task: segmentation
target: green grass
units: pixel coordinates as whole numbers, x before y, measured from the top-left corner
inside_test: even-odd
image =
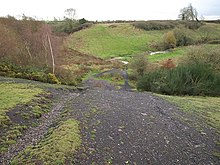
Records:
[[[35,164],[36,162],[40,162],[46,165],[61,164],[65,164],[66,159],[67,160],[72,160],[73,155],[80,146],[81,144],[81,137],[79,127],[79,122],[70,118],[59,125],[59,127],[51,131],[51,134],[50,134],[37,145],[35,146],[30,146],[21,153],[16,157],[15,157],[11,163],[12,164]]]
[[[150,62],[156,62],[172,58],[178,58],[184,56],[186,54],[187,50],[188,47],[179,47],[177,48],[176,48],[172,50],[169,52],[162,54],[149,55],[148,58]]]
[[[207,123],[214,127],[219,131],[220,131],[220,98],[218,97],[200,97],[186,96],[182,97],[178,96],[172,96],[158,95],[161,97],[177,105],[184,111],[191,113],[195,113],[200,116],[207,121]]]
[[[92,54],[104,58],[123,56],[132,55],[145,52],[149,50],[148,44],[152,41],[157,41],[161,39],[165,31],[146,31],[138,29],[135,29],[132,25],[128,24],[95,24],[91,28],[80,31],[75,33],[69,38],[68,43],[69,47],[78,50],[82,52]]]
[[[0,83],[0,124],[3,124],[9,120],[8,116],[6,114],[9,110],[19,104],[24,104],[29,102],[37,95],[43,92],[43,90],[32,85],[17,83]]]
[[[187,54],[187,53],[192,46],[185,46],[183,47],[178,47],[174,49],[169,52],[161,54],[149,55],[148,58],[150,62],[158,62],[168,59],[174,59],[172,58],[178,59],[182,57]],[[217,44],[203,44],[202,46],[208,49],[216,49],[220,46]],[[196,47],[195,45],[194,47]]]

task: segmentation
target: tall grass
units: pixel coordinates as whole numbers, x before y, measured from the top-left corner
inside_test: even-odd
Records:
[[[203,95],[216,96],[220,96],[220,86],[219,88],[220,80],[220,74],[214,72],[210,66],[211,65],[200,63],[196,63],[198,64],[186,65],[181,65],[174,69],[161,69],[147,74],[142,78],[140,78],[138,82],[137,87],[139,90],[151,91],[156,93],[172,95],[198,95],[205,96]]]

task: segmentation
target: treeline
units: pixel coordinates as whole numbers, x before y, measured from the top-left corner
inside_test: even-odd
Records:
[[[52,82],[56,83],[57,81],[53,73],[53,59],[59,54],[60,50],[60,45],[62,45],[62,39],[54,35],[50,26],[42,21],[38,21],[31,19],[16,20],[13,17],[9,18],[0,18],[0,58],[1,62],[0,71],[0,75],[5,75],[13,77],[18,77],[31,79],[38,80],[46,82]],[[30,67],[32,69],[26,69]],[[53,43],[53,45],[50,44]]]
[[[42,66],[42,67],[51,65],[51,57],[48,39],[48,37],[55,43],[55,38],[52,34],[51,28],[48,25],[41,21],[30,20],[17,20],[13,18],[0,18],[0,56],[1,60],[10,62],[14,64],[23,65],[31,65]],[[55,46],[53,52],[56,53],[58,51]]]

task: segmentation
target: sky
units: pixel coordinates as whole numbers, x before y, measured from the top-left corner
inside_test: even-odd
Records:
[[[119,20],[173,20],[177,19],[181,8],[187,7],[190,3],[197,9],[199,19],[202,15],[205,19],[220,19],[220,0],[1,0],[0,12],[0,16],[4,16],[9,15],[17,17],[17,18],[23,14],[39,19],[52,20],[56,17],[61,19],[65,16],[64,11],[67,9],[72,8],[76,9],[76,19],[84,18],[88,20],[94,21]]]

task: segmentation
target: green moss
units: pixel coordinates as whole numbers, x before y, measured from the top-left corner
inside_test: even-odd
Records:
[[[17,142],[14,140],[9,140],[5,142],[7,143],[5,144],[10,145],[15,144]]]
[[[220,159],[220,152],[214,152],[213,155],[219,159]]]
[[[65,160],[71,160],[73,155],[80,146],[81,144],[81,137],[79,127],[79,122],[75,120],[71,119],[68,120],[60,124],[59,127],[51,131],[51,134],[50,134],[37,145],[35,146],[31,146],[26,149],[15,158],[12,162],[15,162],[29,164],[33,164],[37,161],[41,161],[42,162],[46,165],[59,164],[64,164]]]
[[[6,117],[6,112],[8,112],[10,108],[12,108],[19,104],[24,104],[29,102],[37,95],[43,92],[43,90],[32,85],[16,83],[0,83],[0,103],[1,101],[0,108],[0,125],[7,124],[8,121],[9,123],[9,119],[7,115]]]

